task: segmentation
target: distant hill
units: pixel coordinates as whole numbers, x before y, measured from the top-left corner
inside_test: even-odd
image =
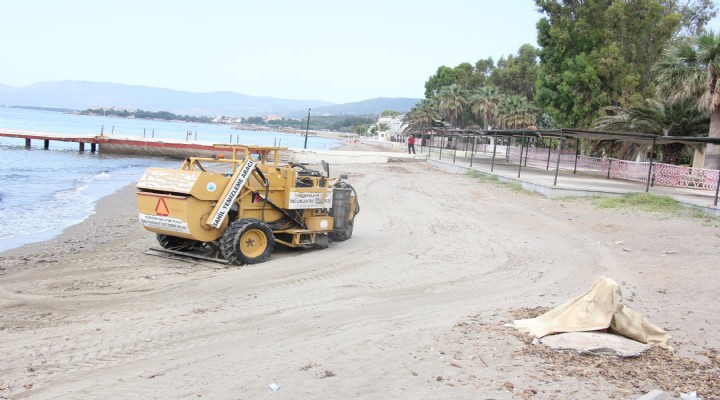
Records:
[[[228,91],[204,93],[198,93],[131,85],[77,81],[46,82],[20,87],[0,85],[0,105],[13,106],[60,108],[79,110],[100,106],[141,109],[149,111],[168,111],[174,114],[204,116],[224,115],[229,116],[259,116],[269,114],[285,114],[296,110],[326,106],[334,103],[318,100],[293,100],[247,95]]]
[[[324,106],[312,108],[311,113],[317,115],[364,115],[379,114],[387,110],[391,110],[403,113],[409,112],[411,108],[415,106],[421,99],[417,98],[386,98],[376,98],[357,102],[333,105]],[[294,112],[288,115],[291,118],[303,118],[307,115],[307,110]]]
[[[318,100],[281,99],[272,97],[254,96],[228,91],[200,93],[122,84],[78,81],[55,81],[17,87],[0,84],[0,105],[40,108],[55,108],[81,110],[101,106],[135,109],[150,111],[167,111],[178,115],[211,116],[223,115],[236,117],[259,116],[274,114],[295,118],[305,118],[308,107],[315,113],[330,115],[355,115],[378,114],[387,109],[405,113],[421,99],[395,98],[377,98],[354,103],[339,104]]]

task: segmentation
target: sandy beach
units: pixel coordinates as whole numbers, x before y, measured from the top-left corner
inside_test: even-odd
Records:
[[[333,174],[347,173],[361,204],[353,237],[323,250],[277,250],[265,264],[235,268],[207,262],[170,260],[143,254],[157,242],[138,222],[133,186],[100,201],[95,214],[51,241],[29,245],[0,255],[0,399],[166,399],[189,398],[232,399],[450,399],[635,399],[655,388],[677,395],[709,380],[703,398],[718,398],[720,306],[717,301],[720,228],[715,220],[594,207],[588,199],[556,200],[432,168],[424,162],[395,162],[386,164],[333,165]],[[670,333],[674,354],[658,348],[639,360],[617,362],[598,357],[559,358],[542,352],[504,323],[552,308],[587,290],[598,276],[607,276],[620,283],[627,305]],[[665,365],[706,366],[700,378],[659,368]]]

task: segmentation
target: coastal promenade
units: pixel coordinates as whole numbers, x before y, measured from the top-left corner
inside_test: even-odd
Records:
[[[466,173],[472,171],[496,178],[502,182],[519,184],[523,189],[539,193],[549,198],[602,196],[607,197],[618,197],[632,193],[647,193],[671,197],[682,204],[700,208],[703,212],[720,217],[720,208],[718,204],[718,192],[714,190],[649,185],[645,182],[619,179],[608,179],[604,176],[561,170],[556,174],[554,163],[550,163],[548,169],[529,166],[520,168],[517,162],[509,161],[499,156],[493,161],[491,153],[476,152],[472,158],[472,164],[469,154],[459,151],[455,154],[446,148],[441,156],[437,148],[417,147],[417,159],[426,159],[428,163],[438,168],[455,173]],[[396,143],[372,141],[363,141],[369,145],[373,145],[401,153],[407,152],[404,143]]]

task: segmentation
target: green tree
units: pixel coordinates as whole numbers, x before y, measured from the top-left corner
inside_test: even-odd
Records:
[[[467,102],[465,96],[465,92],[461,86],[456,84],[452,84],[441,89],[438,95],[440,115],[446,119],[453,127],[457,126],[458,121],[464,110]]]
[[[509,55],[507,59],[501,57],[498,61],[497,66],[492,72],[491,81],[502,93],[509,95],[517,94],[525,97],[529,100],[533,100],[535,96],[535,87],[539,65],[538,64],[538,50],[533,46],[528,43],[520,47],[517,55]]]
[[[656,64],[654,69],[657,73],[658,96],[667,98],[672,103],[688,100],[695,102],[700,110],[710,114],[709,137],[714,138],[720,138],[720,35],[709,30],[689,40],[679,41],[668,47],[660,61]],[[708,144],[705,154],[704,168],[715,169],[720,169],[720,145]]]
[[[493,122],[499,106],[503,98],[503,96],[495,86],[484,86],[473,93],[470,97],[470,104],[471,110],[478,118],[482,118],[484,130],[488,130],[491,122]]]
[[[502,128],[507,129],[521,129],[535,124],[536,117],[538,110],[533,104],[524,97],[519,95],[511,95],[503,98],[498,107],[497,118]]]
[[[400,115],[401,115],[401,113],[397,111],[391,110],[386,110],[382,112],[380,116],[383,117],[396,117]]]
[[[614,107],[606,107],[603,111],[605,115],[593,121],[592,128],[620,132],[636,132],[649,133],[661,136],[705,136],[708,130],[709,122],[708,116],[698,110],[695,104],[687,100],[672,103],[668,102],[664,103],[655,99],[646,99],[642,106],[630,108]],[[686,146],[680,143],[669,143],[663,145],[662,154],[662,163],[679,164]],[[640,146],[630,142],[623,142],[616,152],[621,158],[627,159],[635,157]]]
[[[433,97],[444,87],[456,83],[457,79],[457,75],[453,68],[445,66],[440,66],[435,75],[431,76],[425,84],[425,96],[428,100]]]
[[[353,131],[353,132],[359,135],[363,136],[367,134],[368,130],[368,125],[363,124],[359,124],[352,127]]]
[[[418,130],[418,131],[431,128],[434,122],[440,118],[439,109],[434,99],[423,99],[405,115],[404,120],[408,125],[410,130]]]
[[[488,81],[491,74],[494,68],[494,64],[492,58],[482,59],[477,61],[474,66],[466,62],[460,64],[453,68],[443,66],[439,67],[435,75],[431,76],[425,84],[425,97],[429,99],[439,94],[442,88],[448,86],[455,84],[467,90],[470,90],[484,86]]]
[[[536,102],[561,126],[585,128],[591,124],[603,106],[628,106],[642,102],[643,98],[650,97],[654,90],[648,69],[659,57],[663,47],[673,36],[680,24],[680,15],[668,11],[659,0],[587,0],[583,1],[561,0],[536,0],[536,4],[545,17],[538,22],[538,42],[541,47],[539,55],[541,61],[536,88]]]
[[[717,12],[717,6],[713,0],[663,0],[662,3],[668,12],[678,13],[681,18],[681,28],[678,33],[684,36],[692,36],[701,34],[710,20],[716,16]]]

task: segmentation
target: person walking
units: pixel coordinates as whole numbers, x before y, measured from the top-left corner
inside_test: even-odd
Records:
[[[408,137],[407,141],[408,147],[408,154],[416,154],[415,149],[415,139],[413,135],[411,133]]]

